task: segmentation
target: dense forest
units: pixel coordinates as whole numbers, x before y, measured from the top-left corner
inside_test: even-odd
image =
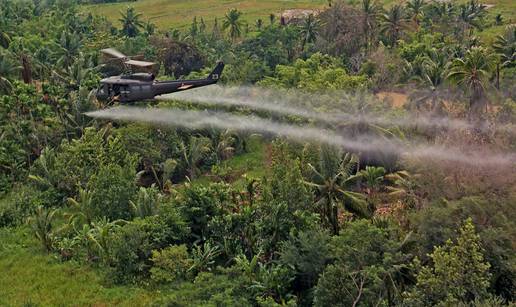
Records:
[[[160,29],[129,4],[116,21],[89,13],[82,4],[113,1],[0,0],[0,269],[0,306],[79,305],[257,306],[497,306],[514,304],[516,289],[516,27],[512,15],[493,13],[490,7],[476,1],[329,1],[324,9],[293,18],[275,12],[251,24],[242,20],[244,11],[235,8],[208,21],[193,15],[190,27]],[[156,63],[154,70],[160,80],[204,78],[221,59],[226,65],[219,84],[128,106],[138,110],[131,120],[87,115],[104,113],[117,105],[96,100],[94,92],[103,77],[127,72],[127,68],[104,59],[99,50],[111,47]],[[155,111],[175,119],[168,123],[141,119]],[[84,297],[93,279],[103,290]],[[204,122],[194,126],[194,115]],[[240,125],[228,125],[236,117]]]

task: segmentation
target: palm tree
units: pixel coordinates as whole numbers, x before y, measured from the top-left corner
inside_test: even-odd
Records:
[[[485,49],[481,47],[473,47],[468,50],[463,58],[456,58],[452,63],[447,79],[464,88],[470,95],[470,101],[469,106],[471,111],[478,112],[487,106],[485,94],[489,78],[493,69],[496,59],[496,54],[490,53]]]
[[[12,88],[11,76],[15,75],[20,68],[19,66],[14,65],[12,61],[10,61],[7,51],[3,52],[0,52],[0,93],[4,93],[6,94],[10,92]]]
[[[497,65],[496,75],[497,79],[497,88],[499,88],[499,76],[500,68],[502,69],[516,67],[516,26],[513,25],[508,26],[503,34],[497,36],[493,44],[493,48],[498,54],[500,59]]]
[[[425,12],[427,16],[431,19],[434,24],[439,24],[440,32],[444,32],[445,30],[449,28],[449,24],[457,17],[455,16],[456,6],[451,2],[438,2],[434,1],[429,5],[429,9]]]
[[[241,17],[242,13],[236,9],[232,9],[227,13],[226,13],[224,22],[223,23],[223,28],[224,30],[228,30],[228,33],[233,42],[238,38],[241,36],[241,27],[243,26],[243,22],[240,19],[240,15]]]
[[[218,160],[221,161],[225,160],[231,157],[235,151],[235,147],[234,146],[235,142],[235,138],[232,133],[228,130],[221,132],[214,130],[212,130],[210,134],[211,134],[210,138],[212,142],[212,148],[215,150]]]
[[[47,252],[51,251],[53,246],[52,227],[52,223],[57,210],[53,209],[46,209],[40,205],[36,210],[34,216],[30,220],[33,229],[36,237],[40,240],[44,248]]]
[[[220,30],[218,22],[218,18],[215,18],[213,27],[212,32],[212,39],[218,39],[220,36]]]
[[[364,33],[366,37],[366,51],[368,51],[372,43],[373,37],[377,23],[377,19],[380,13],[381,7],[373,0],[362,0],[361,8],[363,16],[363,22],[362,20],[363,25]]]
[[[269,15],[269,20],[271,25],[273,25],[275,23],[276,15],[272,13]]]
[[[92,199],[93,194],[88,191],[83,189],[79,189],[77,200],[73,198],[68,198],[68,202],[73,208],[75,212],[71,214],[69,214],[68,219],[68,223],[73,226],[78,220],[82,224],[86,224],[91,225],[95,215],[93,206]]]
[[[382,22],[380,32],[387,37],[389,41],[392,45],[396,45],[403,33],[403,31],[406,27],[406,23],[404,17],[404,11],[401,5],[398,4],[393,6],[385,13],[380,16]]]
[[[430,56],[425,56],[422,61],[421,66],[421,73],[413,78],[418,82],[422,89],[415,92],[417,99],[410,99],[414,102],[417,109],[421,109],[430,101],[430,111],[437,112],[442,109],[442,97],[440,90],[446,78],[448,59],[446,54],[433,49],[431,52]]]
[[[316,205],[320,211],[325,223],[330,226],[334,234],[338,234],[339,228],[338,213],[340,207],[359,217],[366,217],[370,215],[363,195],[350,190],[351,185],[355,183],[358,177],[352,173],[358,162],[356,156],[346,153],[340,161],[335,161],[330,157],[336,153],[327,149],[320,150],[320,159],[318,168],[308,164],[312,172],[313,176],[312,180],[305,183],[316,188]]]
[[[198,172],[198,166],[201,161],[204,157],[211,149],[210,144],[210,140],[204,137],[197,137],[191,136],[189,140],[189,146],[185,146],[184,142],[180,143],[180,148],[182,153],[182,157],[187,169],[188,177],[191,179],[195,178]]]
[[[11,40],[9,34],[1,29],[0,30],[0,46],[1,46],[6,49],[8,48]]]
[[[92,227],[88,230],[89,235],[88,237],[90,241],[93,245],[97,249],[100,256],[104,261],[105,263],[109,264],[110,260],[110,239],[113,233],[122,226],[120,224],[126,222],[122,220],[110,221],[105,217],[103,218],[92,223]]]
[[[316,40],[320,25],[319,21],[315,18],[313,14],[310,14],[304,21],[300,28],[300,33],[302,37],[302,49],[304,50],[305,45],[308,43],[314,43]]]
[[[261,31],[263,24],[263,20],[261,19],[257,19],[256,22],[256,24],[255,24],[258,31]]]
[[[384,179],[386,173],[385,168],[381,167],[370,166],[366,166],[366,168],[362,170],[357,174],[360,178],[364,180],[367,188],[367,194],[372,194],[378,190],[380,186]]]
[[[157,189],[152,187],[150,188],[145,188],[141,187],[136,197],[136,202],[130,201],[131,206],[134,212],[135,216],[143,218],[150,216],[157,215],[160,201],[161,198],[159,194]]]
[[[407,10],[411,20],[413,21],[416,26],[416,31],[418,31],[419,30],[420,22],[421,17],[422,19],[423,12],[423,8],[425,5],[425,0],[411,0],[406,4]]]
[[[81,47],[82,43],[78,34],[65,31],[62,33],[57,45],[59,49],[58,54],[59,57],[57,62],[59,66],[65,69],[73,63],[75,59],[79,54]]]
[[[480,29],[483,27],[481,22],[483,17],[487,14],[486,9],[486,5],[480,4],[475,0],[471,0],[469,3],[460,5],[459,8],[458,21],[461,33],[463,36],[468,30],[468,35],[472,35],[473,28]]]
[[[144,26],[142,22],[140,21],[140,17],[143,15],[139,13],[136,13],[134,8],[132,7],[127,7],[126,12],[120,12],[121,16],[122,17],[118,20],[121,22],[122,26],[122,33],[129,37],[134,37],[138,34],[140,29]]]
[[[420,199],[419,195],[417,193],[420,187],[415,179],[419,176],[417,175],[413,175],[405,171],[398,171],[398,172],[386,175],[385,178],[394,184],[392,186],[388,186],[387,189],[389,191],[388,195],[394,198],[399,199],[406,203],[409,207],[414,208],[418,206]]]

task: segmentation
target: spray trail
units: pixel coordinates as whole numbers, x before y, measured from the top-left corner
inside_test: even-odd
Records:
[[[308,107],[305,102],[309,101],[317,105],[332,104],[331,109],[344,108],[350,106],[348,94],[338,92],[324,93],[316,95],[298,92],[294,93],[285,91],[265,89],[257,87],[228,87],[214,86],[210,88],[197,89],[162,96],[158,99],[177,99],[195,103],[231,106],[242,106],[283,115],[293,115],[330,124],[337,124],[344,121],[352,123],[363,122],[383,126],[415,127],[436,128],[434,129],[444,128],[456,130],[469,129],[477,129],[478,127],[462,120],[445,117],[411,116],[399,116],[392,118],[366,113],[353,114],[342,112],[321,112],[312,107]],[[494,130],[516,133],[514,126],[495,126]],[[298,106],[305,104],[304,108]]]
[[[276,122],[252,116],[239,116],[226,113],[201,111],[186,111],[178,109],[149,109],[130,107],[118,107],[110,109],[91,112],[85,114],[91,117],[124,121],[137,121],[154,124],[165,125],[195,129],[200,129],[212,127],[222,129],[259,132],[304,141],[328,144],[359,152],[380,152],[404,155],[415,157],[425,157],[476,165],[505,164],[514,165],[516,161],[516,156],[511,154],[488,154],[481,152],[472,152],[466,155],[458,149],[421,144],[411,145],[398,141],[370,136],[363,136],[352,139],[346,138],[332,131],[313,127],[304,127]]]

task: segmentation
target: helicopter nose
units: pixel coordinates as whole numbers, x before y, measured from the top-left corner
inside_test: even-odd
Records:
[[[100,89],[96,89],[95,91],[94,89],[94,93],[97,99],[98,100],[103,101],[107,99],[108,98],[104,91]]]

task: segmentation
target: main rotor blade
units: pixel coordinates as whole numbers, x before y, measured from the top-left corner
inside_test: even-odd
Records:
[[[143,61],[133,60],[129,60],[124,62],[126,63],[126,64],[135,66],[144,67],[150,67],[156,64],[152,62]]]
[[[109,48],[105,49],[99,50],[103,53],[119,59],[127,58],[124,54],[113,48]]]

